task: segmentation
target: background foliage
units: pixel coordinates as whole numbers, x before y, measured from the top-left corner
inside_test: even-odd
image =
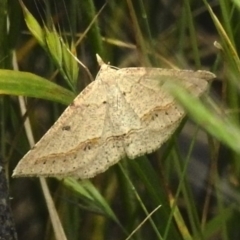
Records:
[[[81,0],[55,1],[26,1],[22,2],[0,0],[0,59],[1,69],[10,69],[14,71],[0,71],[0,102],[1,154],[8,170],[10,191],[13,211],[19,239],[127,239],[135,229],[136,231],[130,239],[239,239],[239,179],[240,175],[239,152],[239,73],[240,67],[238,55],[240,30],[239,25],[240,7],[237,0],[204,1],[146,1],[142,0],[104,1]],[[202,102],[193,98],[182,89],[177,89],[171,86],[170,90],[187,110],[191,120],[186,118],[171,139],[158,151],[133,161],[123,160],[104,173],[88,181],[78,181],[68,178],[63,180],[46,179],[67,238],[53,234],[52,225],[56,224],[60,228],[56,215],[50,221],[48,209],[53,209],[45,199],[41,189],[45,185],[36,178],[11,179],[11,173],[16,164],[32,145],[31,132],[36,142],[50,128],[67,105],[91,80],[89,71],[94,77],[99,69],[95,56],[97,52],[105,61],[119,67],[140,66],[151,66],[168,68],[177,67],[184,69],[207,69],[215,73],[218,77],[212,84],[208,95],[203,98]],[[89,72],[74,59],[68,49],[88,68]],[[26,128],[27,116],[31,120]],[[26,112],[22,111],[26,103]],[[148,215],[154,210],[153,216]],[[29,97],[23,99],[20,95]]]

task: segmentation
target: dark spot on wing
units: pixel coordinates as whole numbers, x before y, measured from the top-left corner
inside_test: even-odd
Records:
[[[154,120],[159,117],[158,113],[152,113],[151,118],[151,120]]]
[[[84,151],[90,150],[91,149],[91,145],[89,143],[84,146]]]
[[[72,128],[68,125],[64,126],[62,128],[63,131],[70,131],[71,129]]]

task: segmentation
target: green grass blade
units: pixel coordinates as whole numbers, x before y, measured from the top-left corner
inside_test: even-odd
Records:
[[[71,103],[74,98],[74,94],[68,90],[43,78],[31,73],[23,72],[8,70],[0,70],[0,94],[19,95],[44,99],[58,102],[67,105]]]
[[[215,109],[210,109],[203,105],[199,99],[193,96],[186,90],[182,87],[177,84],[171,83],[169,81],[168,87],[167,87],[169,91],[186,110],[191,118],[202,127],[210,134],[215,137],[220,141],[224,143],[234,151],[240,154],[240,144],[239,146],[240,138],[240,130],[238,126],[233,122],[229,118],[220,116],[213,110]]]

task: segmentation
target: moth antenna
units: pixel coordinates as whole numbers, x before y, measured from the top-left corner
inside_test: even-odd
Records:
[[[106,64],[98,54],[96,54],[97,61],[100,67],[101,67],[101,66]]]
[[[98,54],[96,54],[97,61],[100,67],[101,67],[105,65],[107,66],[118,70],[120,68],[118,68],[109,64],[111,63],[109,62],[106,64]]]

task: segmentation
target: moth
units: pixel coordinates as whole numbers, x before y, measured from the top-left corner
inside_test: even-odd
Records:
[[[82,179],[90,178],[106,170],[111,166],[126,156],[131,159],[154,151],[160,147],[164,142],[168,140],[178,126],[185,113],[183,109],[165,89],[166,82],[173,81],[179,83],[196,97],[202,94],[207,88],[209,81],[216,77],[213,73],[206,71],[199,71],[153,68],[135,67],[118,69],[102,62],[101,67],[94,81],[87,86],[75,99],[67,108],[55,123],[33,148],[21,159],[14,171],[13,177],[42,176],[49,177],[53,176],[62,177],[70,176]]]

